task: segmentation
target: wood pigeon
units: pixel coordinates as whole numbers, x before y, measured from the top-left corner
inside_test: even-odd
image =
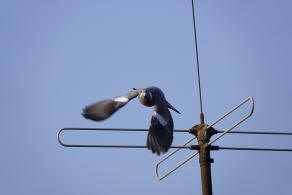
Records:
[[[154,106],[154,111],[152,115],[151,122],[149,129],[147,140],[147,148],[153,152],[158,154],[167,152],[171,145],[173,140],[173,120],[169,111],[169,108],[180,114],[180,112],[173,107],[165,98],[164,93],[157,87],[152,86],[145,88],[135,88],[123,96],[119,96],[112,99],[104,100],[100,101],[85,108],[82,113],[85,118],[90,119],[96,121],[100,121],[104,120],[108,118],[119,109],[128,103],[129,101],[138,96],[140,103],[146,106],[150,107]]]

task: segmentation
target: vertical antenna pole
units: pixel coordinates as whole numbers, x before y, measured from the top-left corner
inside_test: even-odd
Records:
[[[212,195],[212,187],[211,170],[211,164],[213,161],[214,160],[210,158],[210,151],[206,143],[202,142],[199,142],[200,149],[199,154],[199,158],[201,173],[202,192],[202,195]]]
[[[208,129],[208,125],[204,124],[200,124],[195,126],[189,131],[192,133],[197,137],[199,148],[199,160],[201,172],[202,193],[202,195],[212,195],[212,188],[211,167],[211,163],[213,163],[213,159],[210,158],[210,145],[208,145],[209,142],[212,135],[216,134],[217,131],[214,128],[210,127]]]

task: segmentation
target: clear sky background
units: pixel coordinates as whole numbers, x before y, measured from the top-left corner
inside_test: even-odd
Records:
[[[201,194],[201,186],[199,165],[197,157],[192,160],[161,182],[156,181],[154,175],[154,164],[163,157],[157,156],[145,149],[120,149],[64,148],[57,144],[56,135],[59,129],[65,127],[100,127],[149,128],[152,109],[140,105],[135,99],[108,120],[98,123],[84,119],[81,115],[82,107],[100,100],[125,94],[133,87],[159,86],[165,93],[167,100],[183,114],[172,113],[176,129],[188,129],[199,122],[199,99],[194,62],[194,43],[190,0],[104,0],[66,1],[62,0],[38,1],[1,0],[0,5],[0,88],[1,92],[0,181],[0,194],[11,195],[27,194],[34,195],[69,195],[158,194]],[[292,91],[291,87],[292,3],[288,0],[248,0],[244,1],[234,0],[208,1],[195,1],[196,10],[203,104],[206,122],[211,123],[248,96],[253,96],[255,100],[255,115],[234,130],[259,131],[291,131],[291,105]],[[215,161],[212,165],[213,188],[214,194],[238,194],[291,195],[292,168],[291,170],[292,153],[275,152],[215,151],[211,154]],[[232,135],[228,134],[215,144],[220,146],[292,148],[292,137],[284,136],[260,136]],[[146,133],[110,133],[78,134],[65,135],[63,140],[72,143],[146,144]],[[214,127],[222,131],[248,112],[248,106],[244,108]],[[163,165],[162,170],[166,170],[193,152],[182,151],[168,163]],[[180,145],[192,135],[175,134],[174,145]]]

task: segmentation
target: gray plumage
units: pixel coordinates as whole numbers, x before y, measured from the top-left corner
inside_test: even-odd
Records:
[[[125,105],[131,100],[137,96],[140,90],[134,89],[133,90],[126,94],[127,95],[117,97],[112,99],[104,100],[98,102],[87,107],[83,109],[83,113],[82,114],[85,118],[90,119],[96,121],[100,121],[104,120],[108,118],[119,109]]]
[[[179,113],[165,98],[164,94],[159,88],[155,87],[149,87],[140,89],[132,88],[134,89],[125,95],[117,97],[110,100],[104,100],[96,103],[87,107],[83,110],[83,117],[96,121],[104,120],[108,118],[119,109],[128,103],[129,101],[138,96],[140,103],[146,106],[154,106],[154,111],[151,118],[151,122],[147,138],[147,148],[153,152],[158,154],[167,152],[171,145],[173,140],[173,120],[169,111],[169,108]]]

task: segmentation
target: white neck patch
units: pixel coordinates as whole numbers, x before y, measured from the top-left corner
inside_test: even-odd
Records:
[[[129,101],[129,99],[123,96],[122,96],[112,99],[117,102],[121,102],[124,103]]]
[[[163,116],[159,114],[155,111],[154,110],[153,116],[157,118],[161,125],[164,126],[168,123],[167,122]]]

